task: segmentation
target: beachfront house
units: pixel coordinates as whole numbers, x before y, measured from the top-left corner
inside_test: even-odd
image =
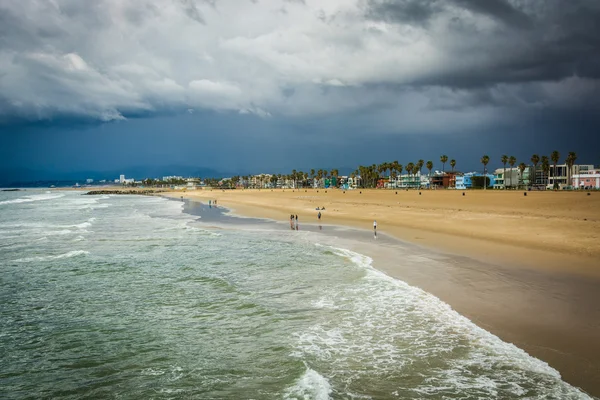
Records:
[[[415,174],[406,174],[396,177],[396,188],[411,188],[428,187],[429,182],[428,176],[420,173]]]
[[[436,171],[431,177],[430,184],[432,188],[451,188],[455,187],[456,183],[456,178],[460,173],[456,171],[446,172],[442,172]]]
[[[600,169],[591,168],[586,170],[581,171],[577,174],[573,174],[573,187],[576,189],[600,189]]]
[[[349,189],[356,189],[359,185],[360,180],[360,176],[353,176],[355,177],[350,176],[347,180],[347,185]]]
[[[544,182],[548,188],[553,188],[556,181],[560,189],[568,185],[568,169],[566,164],[556,165],[556,172],[553,165],[551,165],[549,173]],[[581,165],[577,164],[572,166],[571,172],[572,176],[579,175],[588,171],[594,171],[594,165]]]
[[[455,188],[458,190],[463,190],[470,189],[472,186],[472,177],[474,173],[472,172],[461,175],[456,176],[455,184]]]
[[[504,168],[497,168],[494,172],[494,182],[493,189],[501,189],[516,188],[523,185],[527,186],[529,183],[529,177],[533,172],[532,167],[528,166],[522,176],[520,170],[516,167],[512,167],[506,168],[506,174]]]
[[[272,175],[270,174],[257,174],[259,175],[254,175],[250,177],[249,182],[250,180],[250,186],[253,188],[266,188],[271,186],[271,179]]]
[[[483,177],[484,175],[480,173],[474,172],[470,172],[460,175],[456,174],[455,181],[455,189],[459,190],[463,190],[470,189],[474,187],[473,177]],[[489,179],[489,187],[494,187],[495,183],[495,174],[485,174]]]

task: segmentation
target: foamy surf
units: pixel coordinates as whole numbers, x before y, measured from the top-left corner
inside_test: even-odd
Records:
[[[3,322],[0,347],[9,348],[19,362],[3,366],[11,377],[3,388],[18,397],[73,397],[55,386],[57,380],[78,390],[79,397],[282,398],[292,399],[367,398],[528,398],[580,399],[588,397],[561,381],[557,372],[512,346],[477,328],[435,297],[375,271],[370,258],[349,250],[314,245],[314,233],[282,231],[277,225],[227,225],[219,231],[193,222],[198,218],[181,212],[182,203],[158,198],[113,196],[110,208],[83,208],[95,205],[78,194],[66,193],[64,198],[30,203],[0,214],[0,235],[14,245],[1,247],[3,259],[20,261],[3,263],[0,293],[8,293],[10,301],[2,302]],[[30,345],[39,342],[40,326],[53,331],[44,337],[44,353]],[[135,360],[136,368],[123,370],[123,360]],[[82,359],[82,352],[75,348],[84,348],[94,359]],[[31,370],[30,364],[52,366]],[[0,193],[0,201],[16,195]],[[35,390],[27,384],[35,380]],[[332,237],[329,244],[340,243]]]
[[[587,395],[561,380],[559,372],[543,361],[529,355],[525,351],[479,327],[433,295],[374,269],[370,258],[346,249],[319,245],[318,247],[349,260],[365,272],[356,285],[329,291],[313,303],[314,308],[345,311],[337,314],[338,321],[323,320],[296,334],[297,348],[293,357],[329,362],[336,360],[336,371],[350,371],[353,365],[369,365],[383,375],[405,370],[423,368],[429,378],[410,390],[428,396],[458,396],[462,393],[478,393],[483,398],[506,397],[517,398],[527,393],[527,388],[534,388],[543,394],[528,398],[552,398],[590,399]],[[367,379],[367,371],[353,373],[353,380]],[[345,380],[343,373],[339,372],[336,379]],[[431,363],[437,364],[438,368],[430,368]]]
[[[284,399],[313,400],[328,400],[332,391],[331,386],[326,378],[321,375],[317,372],[310,368],[307,368],[304,374],[298,379],[294,385],[288,389],[284,395]]]
[[[14,262],[18,262],[22,263],[27,262],[39,262],[69,258],[91,254],[87,251],[81,250],[75,250],[62,254],[56,255],[42,256],[23,258],[14,260]]]
[[[0,201],[0,205],[16,204],[33,202],[40,201],[50,200],[60,198],[65,196],[62,194],[58,194],[47,193],[43,194],[27,196],[21,198],[8,200]]]

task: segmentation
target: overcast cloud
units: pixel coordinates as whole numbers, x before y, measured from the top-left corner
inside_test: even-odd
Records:
[[[0,120],[2,124],[73,117],[99,121],[121,120],[136,117],[213,110],[232,113],[253,114],[258,118],[313,117],[377,109],[377,123],[384,127],[400,125],[409,132],[439,130],[450,125],[476,130],[500,119],[509,111],[518,115],[527,110],[598,109],[600,62],[600,1],[517,0],[361,0],[357,1],[339,0],[94,0],[5,0],[0,3]]]

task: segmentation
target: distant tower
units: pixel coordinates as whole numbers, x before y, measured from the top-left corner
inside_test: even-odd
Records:
[[[124,183],[125,181],[125,176],[126,175],[122,174],[121,173],[119,181],[120,183]]]

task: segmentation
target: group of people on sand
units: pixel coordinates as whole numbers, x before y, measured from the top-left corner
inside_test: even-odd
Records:
[[[299,230],[298,217],[298,215],[291,214],[290,217],[290,226],[291,230]],[[373,223],[374,238],[377,239],[377,227],[378,225],[376,220],[374,220]],[[325,210],[325,207],[321,208],[317,207],[316,210],[319,210],[317,217],[319,222],[321,221],[322,213],[321,215],[321,210]],[[321,230],[321,225],[319,225],[319,229]]]
[[[291,214],[290,217],[290,226],[292,230],[297,230],[299,229],[298,220],[298,215]]]
[[[217,200],[215,199],[216,200],[211,200],[209,199],[208,203],[209,207],[213,206],[213,204],[216,208],[217,204]]]

